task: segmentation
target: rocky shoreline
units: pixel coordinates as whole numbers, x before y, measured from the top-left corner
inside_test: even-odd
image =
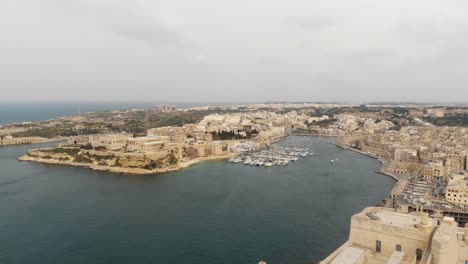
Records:
[[[103,171],[120,174],[137,175],[151,175],[177,171],[184,169],[201,162],[215,160],[223,160],[238,156],[236,153],[220,156],[201,157],[189,160],[182,160],[175,164],[161,168],[149,169],[132,167],[114,166],[103,165],[92,163],[77,162],[68,160],[53,159],[40,157],[40,156],[31,155],[31,153],[43,151],[47,151],[48,147],[43,149],[33,149],[28,152],[29,153],[18,158],[19,161],[28,162],[33,162],[54,165],[61,165],[77,167],[82,167],[97,171]],[[334,142],[333,144],[338,147],[358,153],[378,160],[382,163],[382,167],[377,173],[391,177],[395,180],[399,182],[399,177],[385,170],[388,160],[383,160],[377,156]]]
[[[33,162],[54,165],[62,165],[76,167],[82,167],[97,171],[104,171],[112,173],[120,174],[135,175],[150,175],[159,174],[176,171],[187,168],[195,164],[200,163],[205,161],[216,160],[222,160],[231,158],[235,156],[233,153],[229,155],[219,156],[205,157],[181,162],[176,165],[171,166],[164,168],[159,168],[150,170],[141,168],[117,167],[77,162],[46,159],[38,157],[33,157],[26,155],[18,158],[19,161],[26,162]]]
[[[215,160],[225,160],[239,155],[240,154],[232,153],[227,155],[219,156],[200,157],[189,160],[181,160],[176,164],[170,165],[163,168],[148,169],[135,167],[113,166],[92,163],[88,163],[66,160],[45,158],[30,154],[32,153],[51,150],[48,148],[44,148],[42,149],[32,149],[25,155],[18,158],[19,161],[28,162],[33,162],[54,165],[61,165],[77,167],[82,167],[97,171],[104,171],[117,174],[140,175],[151,175],[177,171],[184,169],[201,162]],[[358,153],[379,160],[382,164],[382,168],[377,173],[391,177],[397,181],[400,178],[385,170],[385,163],[389,162],[374,155],[334,142],[333,144],[338,147]],[[308,136],[314,136],[313,134]]]

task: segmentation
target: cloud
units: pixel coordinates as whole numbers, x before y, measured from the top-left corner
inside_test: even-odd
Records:
[[[164,21],[159,18],[158,14],[152,11],[151,6],[146,5],[142,2],[134,1],[113,1],[95,0],[91,1],[59,0],[51,0],[52,6],[85,22],[94,27],[102,28],[107,31],[118,35],[124,38],[131,40],[143,41],[155,46],[171,46],[178,45],[183,43],[183,38],[179,32]]]
[[[296,27],[306,30],[317,30],[326,29],[327,27],[331,27],[337,25],[337,21],[329,17],[317,17],[301,18],[289,17],[283,20],[284,23],[289,26]]]
[[[436,0],[375,0],[316,0],[273,1],[269,0],[59,0],[7,0],[0,3],[0,25],[7,25],[0,39],[0,85],[10,88],[10,92],[2,98],[11,99],[24,95],[36,100],[65,99],[71,90],[63,92],[65,87],[79,88],[81,98],[130,99],[149,100],[162,97],[166,100],[177,100],[183,97],[192,100],[227,100],[242,101],[247,95],[251,101],[276,100],[286,98],[293,100],[385,100],[405,96],[413,101],[430,99],[451,100],[467,97],[468,70],[468,2],[463,0],[440,1]]]
[[[150,44],[160,46],[172,46],[180,44],[182,42],[181,38],[176,32],[170,31],[164,27],[154,25],[154,24],[142,26],[140,25],[114,25],[112,29],[113,32],[119,35],[132,40],[139,40],[147,42]]]

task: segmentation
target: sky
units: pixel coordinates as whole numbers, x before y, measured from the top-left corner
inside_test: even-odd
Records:
[[[352,102],[394,101],[429,102],[468,102],[468,1],[462,0],[205,0],[0,0],[0,101],[246,101],[329,101]]]

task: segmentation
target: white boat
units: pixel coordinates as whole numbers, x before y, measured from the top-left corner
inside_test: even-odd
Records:
[[[332,163],[336,160],[331,159],[333,160],[330,160],[331,164]]]
[[[232,158],[228,161],[235,163],[239,163],[243,160],[240,158]]]

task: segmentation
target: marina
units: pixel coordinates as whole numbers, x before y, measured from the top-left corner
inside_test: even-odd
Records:
[[[246,153],[239,157],[232,158],[229,162],[236,163],[240,163],[245,165],[254,166],[262,166],[266,167],[279,166],[285,166],[292,162],[298,161],[300,158],[304,158],[315,155],[308,148],[290,147],[285,147],[273,146],[264,150],[258,151],[253,151],[249,153]]]

